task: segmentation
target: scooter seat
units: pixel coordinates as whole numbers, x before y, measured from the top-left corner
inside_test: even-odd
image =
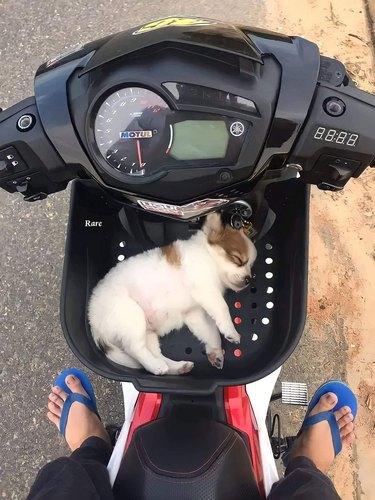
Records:
[[[184,420],[180,418],[162,418],[147,424],[137,429],[126,453],[114,486],[114,498],[124,498],[131,500],[258,500],[260,496],[253,472],[249,451],[241,435],[229,425],[212,420]]]

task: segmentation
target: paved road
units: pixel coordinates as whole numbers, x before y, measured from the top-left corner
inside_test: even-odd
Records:
[[[59,322],[59,294],[63,257],[69,193],[60,193],[45,201],[33,204],[23,203],[20,197],[0,192],[0,420],[0,495],[4,498],[23,499],[37,471],[45,462],[68,452],[62,440],[56,440],[56,431],[45,417],[45,405],[49,387],[54,376],[66,366],[79,365],[65,344]],[[125,2],[121,0],[92,1],[86,0],[52,0],[43,2],[39,0],[0,0],[0,106],[6,107],[33,93],[33,77],[38,65],[51,57],[79,44],[154,18],[177,14],[190,15],[201,15],[256,25],[265,24],[262,0],[240,0],[229,2],[194,0],[178,5],[173,0]],[[119,385],[93,377],[100,404],[99,409],[105,421],[122,421]]]

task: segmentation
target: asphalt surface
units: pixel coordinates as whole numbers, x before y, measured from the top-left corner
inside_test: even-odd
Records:
[[[69,191],[57,194],[42,202],[31,204],[23,203],[21,196],[0,192],[0,454],[0,494],[2,498],[23,499],[41,466],[49,460],[68,453],[65,443],[45,417],[47,396],[54,377],[65,367],[80,365],[66,345],[59,322],[59,297],[68,209]],[[68,0],[43,1],[39,0],[0,0],[0,106],[4,108],[32,94],[34,73],[40,63],[77,45],[149,20],[170,15],[200,15],[266,27],[265,13],[260,0],[240,0],[225,2],[191,0],[185,3],[168,0],[161,2],[144,1],[126,2],[119,0],[106,1]],[[123,410],[119,384],[91,375],[99,402],[99,410],[105,422],[122,422]]]

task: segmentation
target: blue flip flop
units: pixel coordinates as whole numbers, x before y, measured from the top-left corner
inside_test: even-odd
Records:
[[[347,385],[340,381],[333,380],[322,384],[317,390],[311,400],[307,410],[305,419],[297,436],[298,437],[304,429],[308,428],[322,421],[327,421],[330,426],[335,456],[342,450],[342,443],[339,428],[335,417],[334,412],[345,406],[350,407],[354,420],[357,414],[357,401],[355,396],[351,389]],[[321,397],[329,392],[334,393],[338,399],[337,403],[333,409],[329,411],[319,413],[313,416],[309,416],[310,411],[315,407]],[[288,464],[290,451],[292,450],[293,446],[292,448],[285,453],[282,458],[285,466]]]
[[[68,394],[68,396],[64,403],[60,420],[60,431],[64,438],[65,436],[66,427],[70,408],[73,402],[80,402],[96,414],[100,418],[97,408],[96,399],[93,388],[90,381],[84,372],[76,368],[69,368],[71,369],[64,370],[57,378],[54,382],[54,385],[59,387]],[[89,397],[84,396],[80,394],[73,393],[66,383],[65,380],[68,375],[72,375],[78,378]]]

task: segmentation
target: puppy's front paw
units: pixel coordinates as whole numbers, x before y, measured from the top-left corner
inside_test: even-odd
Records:
[[[234,330],[229,334],[223,336],[230,342],[235,344],[239,344],[241,340],[241,337],[236,330]]]
[[[180,364],[180,366],[178,369],[178,374],[184,374],[188,373],[193,369],[194,365],[194,363],[192,362],[186,361],[182,361],[178,364]]]
[[[212,366],[216,368],[221,370],[223,368],[224,360],[224,355],[222,349],[216,349],[206,355],[208,356],[207,357]]]

